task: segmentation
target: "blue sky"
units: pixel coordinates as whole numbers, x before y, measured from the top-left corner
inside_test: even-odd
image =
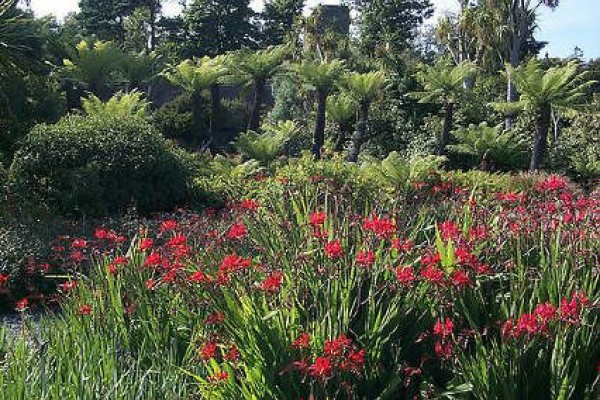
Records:
[[[547,51],[550,56],[564,57],[572,54],[574,47],[578,46],[583,50],[584,58],[600,58],[600,0],[562,0],[558,9],[554,11],[544,10],[540,12],[539,22],[538,39],[550,42],[547,48],[543,51],[542,56]],[[61,18],[69,12],[77,10],[78,0],[31,0],[33,10],[39,15],[54,14]],[[436,17],[456,8],[457,0],[432,0],[436,7]],[[340,0],[307,0],[307,5],[311,7],[319,3],[328,4],[338,4]],[[174,0],[172,5],[166,5],[166,13],[177,13],[177,8]],[[260,10],[262,4],[262,0],[253,0],[253,6]]]

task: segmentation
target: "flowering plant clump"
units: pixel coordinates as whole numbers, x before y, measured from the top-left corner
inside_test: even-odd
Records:
[[[25,398],[68,397],[74,392],[92,398],[110,386],[118,399],[142,391],[152,398],[259,399],[320,399],[441,398],[450,394],[467,398],[587,398],[597,389],[600,346],[598,342],[600,199],[575,192],[556,175],[540,181],[527,191],[494,193],[459,187],[449,181],[417,184],[410,189],[414,200],[398,201],[373,193],[368,206],[351,200],[335,180],[321,177],[300,181],[262,176],[254,198],[246,194],[222,208],[196,212],[181,210],[141,225],[129,239],[113,230],[98,228],[92,237],[62,237],[55,243],[49,271],[60,267],[69,273],[57,276],[60,315],[12,343],[4,358],[11,367],[0,370],[0,387],[7,391],[20,386]],[[15,306],[24,317],[41,302],[34,296],[25,296]],[[0,289],[10,283],[11,275],[1,274]],[[29,343],[43,343],[43,358],[39,349]]]

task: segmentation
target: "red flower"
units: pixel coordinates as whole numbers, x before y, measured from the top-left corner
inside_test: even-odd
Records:
[[[567,189],[567,184],[566,180],[562,177],[557,175],[550,175],[548,178],[541,182],[537,186],[538,190],[548,192],[555,191],[559,191]]]
[[[451,274],[450,279],[452,285],[461,288],[472,284],[471,280],[467,274],[462,270],[456,270]]]
[[[444,277],[442,270],[436,267],[432,266],[427,267],[421,271],[421,277],[425,280],[431,283],[435,284],[439,284],[443,283]]]
[[[229,231],[228,230],[227,236],[229,239],[236,240],[243,239],[246,235],[247,234],[246,225],[243,223],[236,223],[238,224],[233,224]]]
[[[448,343],[444,344],[438,341],[435,345],[434,349],[437,356],[444,359],[449,359],[452,357],[453,351],[453,347],[452,343]]]
[[[324,348],[324,355],[329,356],[340,356],[346,350],[352,347],[352,340],[346,337],[346,335],[342,334],[336,338],[331,340],[326,340]]]
[[[163,261],[163,260],[160,254],[156,252],[153,252],[147,256],[144,263],[144,267],[156,267],[162,265]]]
[[[404,267],[397,267],[396,270],[396,276],[399,283],[406,286],[412,286],[412,285],[417,279],[417,278],[414,274],[413,270],[410,266],[406,266]]]
[[[87,241],[84,239],[74,239],[71,245],[73,249],[83,249],[87,248]]]
[[[83,316],[84,315],[90,315],[92,312],[92,307],[89,305],[84,305],[82,306],[81,306],[78,313]]]
[[[76,281],[69,281],[59,285],[59,286],[63,292],[67,293],[75,288],[77,285]]]
[[[547,302],[543,304],[539,304],[536,308],[534,312],[542,321],[546,322],[552,320],[556,315],[557,308],[553,305],[548,302]]]
[[[173,220],[166,220],[161,223],[161,232],[167,232],[165,231],[175,230],[178,228],[178,224],[177,221]]]
[[[326,214],[323,212],[312,212],[310,216],[310,225],[315,229],[324,225],[326,218]]]
[[[219,267],[219,271],[224,273],[227,272],[231,272],[248,268],[251,264],[251,258],[244,258],[235,254],[231,254],[224,257]]]
[[[375,255],[373,251],[367,251],[369,252],[364,251],[360,250],[362,251],[359,251],[356,258],[356,262],[360,265],[366,267],[370,267],[374,264],[375,260]]]
[[[9,275],[5,274],[0,274],[0,287],[6,286],[6,283],[7,285],[9,279]]]
[[[313,377],[322,379],[326,378],[330,376],[332,372],[332,365],[330,359],[326,357],[317,357],[315,361],[308,369],[309,374]]]
[[[276,292],[279,290],[283,280],[283,277],[281,272],[274,272],[269,275],[261,284],[261,289],[267,292]]]
[[[240,202],[240,207],[243,209],[251,211],[257,210],[260,206],[260,205],[256,200],[252,199],[245,199]]]
[[[380,238],[388,238],[392,236],[396,231],[396,227],[395,223],[391,220],[387,218],[380,218],[374,214],[370,219],[368,218],[364,220],[363,227],[365,230],[370,231]]]
[[[309,346],[310,337],[308,333],[304,332],[302,333],[301,333],[299,337],[293,342],[292,347],[299,350],[303,349],[307,349]]]
[[[363,349],[359,351],[351,350],[347,356],[340,364],[340,370],[350,372],[359,375],[364,365],[364,360],[365,350]]]
[[[203,347],[200,350],[200,357],[204,360],[210,360],[210,359],[215,357],[217,349],[217,345],[214,341],[210,341],[206,343],[205,343]]]
[[[329,242],[325,244],[324,249],[326,256],[330,259],[336,259],[341,257],[342,255],[342,248],[339,240],[336,239],[336,240]]]
[[[154,290],[158,285],[158,281],[153,279],[148,279],[145,284],[146,288],[149,290]]]
[[[225,317],[223,313],[219,312],[216,312],[211,314],[206,318],[205,323],[205,324],[210,325],[219,325],[223,323],[225,319]]]
[[[223,357],[225,360],[233,362],[237,362],[239,359],[240,355],[239,351],[236,346],[231,346],[231,347]]]
[[[445,318],[443,321],[438,318],[435,324],[433,329],[433,333],[440,338],[445,339],[450,336],[451,336],[454,329],[454,325],[451,319]]]
[[[26,298],[24,298],[16,302],[15,307],[17,311],[24,311],[28,308],[29,304],[29,300]]]
[[[457,227],[453,221],[448,220],[444,222],[439,224],[439,230],[441,235],[444,240],[455,239],[459,236],[459,231]]]
[[[208,379],[209,383],[217,385],[218,384],[227,380],[229,376],[227,371],[223,371],[222,372],[216,373],[208,377]]]
[[[205,274],[201,271],[196,271],[187,278],[190,282],[203,284],[206,283],[210,283],[211,280],[209,276]]]
[[[402,241],[401,239],[397,238],[392,240],[391,248],[392,246],[392,248],[398,250],[396,251],[401,251],[408,252],[413,249],[414,245],[412,241],[408,240]]]
[[[138,248],[141,251],[152,249],[154,245],[154,243],[153,239],[149,238],[142,238],[140,242]]]

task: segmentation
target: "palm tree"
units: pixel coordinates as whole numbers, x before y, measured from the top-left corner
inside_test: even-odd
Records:
[[[230,70],[231,77],[236,81],[253,88],[254,96],[249,107],[250,112],[247,130],[257,131],[260,126],[261,110],[266,86],[269,80],[275,76],[281,70],[281,66],[288,51],[285,46],[280,46],[254,52],[248,51],[240,51],[233,54],[228,60],[228,66]]]
[[[530,171],[538,170],[542,163],[546,152],[548,132],[550,125],[552,111],[571,112],[581,110],[584,106],[583,102],[588,88],[597,82],[586,80],[587,72],[579,72],[579,65],[577,61],[572,61],[562,66],[554,67],[544,71],[537,59],[532,58],[528,63],[515,68],[508,64],[506,75],[510,76],[521,96],[517,102],[495,104],[496,109],[509,113],[522,110],[532,110],[535,114],[535,132],[533,150],[530,165]]]
[[[344,93],[330,97],[327,103],[327,117],[336,127],[336,134],[334,146],[334,151],[338,152],[342,151],[346,140],[350,133],[356,119],[357,106],[356,102],[348,95]]]
[[[526,146],[524,138],[510,131],[503,131],[503,126],[488,126],[486,122],[479,125],[472,125],[467,128],[453,131],[457,144],[447,146],[451,152],[458,154],[463,154],[475,158],[479,163],[480,170],[488,171],[493,171],[498,168],[508,170],[523,166],[526,161]]]
[[[192,60],[186,60],[175,66],[171,66],[161,74],[173,84],[182,88],[192,96],[192,110],[194,122],[197,126],[201,120],[201,95],[204,90],[209,90],[220,83],[223,78],[228,74],[228,69],[224,66],[221,58],[216,58],[204,57],[204,58]],[[213,139],[214,119],[218,110],[218,93],[213,88],[211,91],[211,110],[209,118],[209,129],[208,127],[209,140]],[[214,99],[216,93],[217,99]]]
[[[349,94],[358,105],[358,119],[355,132],[349,152],[348,157],[348,162],[357,162],[360,151],[362,146],[366,140],[367,134],[367,126],[369,115],[369,111],[372,104],[380,96],[387,86],[387,79],[385,74],[381,71],[366,73],[351,73],[345,76],[343,80],[343,85]]]
[[[464,84],[471,76],[475,74],[476,68],[471,62],[464,62],[454,67],[446,61],[439,61],[433,66],[426,66],[416,74],[418,81],[424,86],[424,91],[410,93],[410,96],[418,99],[420,103],[442,103],[443,107],[444,119],[440,140],[438,154],[443,156],[446,152],[446,147],[450,141],[450,133],[453,127],[453,117],[455,106],[458,102],[464,90]]]
[[[32,18],[27,18],[17,7],[15,0],[0,0],[0,81],[8,78],[13,74],[19,74],[40,64],[42,47],[42,42],[40,34]]]
[[[319,62],[305,62],[296,66],[296,71],[303,81],[308,89],[316,91],[317,105],[317,109],[312,152],[315,159],[321,159],[321,149],[324,143],[325,126],[326,118],[326,109],[327,99],[333,90],[344,68],[344,64],[338,60],[334,60],[329,62],[325,61]]]

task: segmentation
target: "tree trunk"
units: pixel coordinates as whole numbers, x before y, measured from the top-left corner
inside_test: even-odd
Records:
[[[219,115],[220,105],[220,89],[218,84],[214,84],[216,85],[211,85],[210,89],[211,101],[210,115],[209,130],[209,134],[211,138],[213,137],[215,121]]]
[[[196,91],[192,94],[191,99],[192,115],[194,131],[196,132],[199,143],[202,141],[202,97],[200,91]]]
[[[254,90],[254,97],[251,108],[248,126],[248,130],[256,131],[260,128],[261,107],[263,100],[264,89],[266,84],[266,82],[259,81],[255,83]]]
[[[549,130],[551,115],[551,107],[548,105],[543,105],[538,108],[536,115],[535,128],[535,134],[533,150],[530,166],[530,170],[531,172],[539,170],[541,166],[546,153],[548,130]]]
[[[364,103],[359,106],[358,120],[356,124],[356,129],[349,152],[347,160],[350,162],[356,163],[362,146],[366,140],[367,130],[367,124],[370,104]]]
[[[342,152],[343,150],[347,135],[346,134],[347,132],[345,124],[339,124],[338,127],[337,131],[337,135],[334,146],[334,151],[337,152]]]
[[[323,91],[317,91],[317,110],[315,127],[314,132],[314,141],[312,150],[313,156],[315,160],[319,160],[321,157],[321,150],[324,144],[325,138],[326,112],[327,93]]]
[[[150,51],[154,51],[156,47],[156,11],[157,5],[155,1],[156,0],[152,0],[149,7],[150,15],[150,34],[151,32],[150,41]]]
[[[446,155],[446,148],[450,141],[450,133],[453,127],[453,122],[454,104],[449,102],[444,102],[444,118],[442,134],[440,140],[438,155]]]

